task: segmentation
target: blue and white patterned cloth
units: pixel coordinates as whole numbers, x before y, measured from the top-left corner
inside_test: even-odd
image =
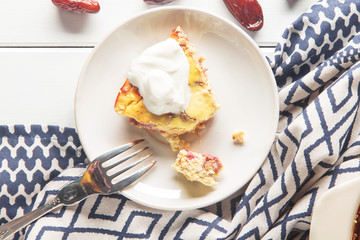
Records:
[[[283,36],[283,42],[278,44],[273,59],[269,59],[278,86],[280,102],[280,117],[277,135],[266,160],[257,173],[245,188],[227,199],[207,208],[190,211],[164,211],[148,208],[137,204],[119,194],[90,197],[76,206],[64,207],[58,211],[45,216],[15,235],[13,239],[203,239],[308,239],[312,212],[315,202],[328,189],[360,176],[360,117],[359,113],[360,73],[359,51],[360,47],[360,1],[348,0],[323,0],[315,4],[286,30]],[[58,189],[81,174],[86,167],[86,159],[75,129],[52,126],[0,126],[0,224],[21,216],[42,204],[56,194]]]

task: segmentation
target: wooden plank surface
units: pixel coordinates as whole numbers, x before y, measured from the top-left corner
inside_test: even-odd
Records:
[[[94,46],[107,34],[118,25],[130,18],[147,10],[160,7],[145,5],[142,0],[108,0],[100,2],[102,8],[98,14],[90,15],[75,14],[60,10],[53,5],[50,0],[41,0],[35,1],[19,0],[17,1],[3,1],[0,11],[0,124],[51,124],[75,127],[74,112],[74,100],[77,81],[85,61]],[[316,0],[258,0],[263,8],[265,19],[264,28],[257,32],[247,32],[258,44],[266,55],[271,55],[285,28],[295,19],[313,4]],[[165,6],[184,6],[204,10],[218,15],[240,25],[227,9],[222,0],[178,0]]]
[[[76,14],[60,10],[54,6],[50,0],[41,0],[35,1],[20,0],[16,1],[2,1],[2,5],[0,9],[0,20],[1,24],[0,39],[0,46],[93,46],[98,42],[113,29],[121,23],[134,16],[144,11],[162,6],[147,5],[141,0],[112,0],[100,1],[101,9],[99,13],[95,14]],[[259,0],[264,12],[265,23],[263,28],[257,32],[246,31],[260,46],[273,46],[278,42],[285,28],[312,5],[317,0]],[[222,0],[178,0],[164,6],[184,6],[199,9],[213,13],[240,25],[228,10]]]
[[[1,48],[0,53],[0,124],[48,124],[75,127],[74,116],[74,98],[77,81],[83,65],[89,53],[93,49],[89,48],[29,48],[5,49]]]

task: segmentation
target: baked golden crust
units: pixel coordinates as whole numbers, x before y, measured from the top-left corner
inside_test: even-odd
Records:
[[[216,157],[207,154],[203,154],[190,151],[186,149],[181,149],[178,154],[175,162],[172,166],[177,172],[181,173],[185,176],[187,180],[192,181],[198,181],[208,186],[214,186],[218,183],[215,180],[215,176],[217,176],[222,169],[223,166],[220,160]]]
[[[206,121],[213,117],[215,112],[218,108],[213,94],[208,85],[208,81],[206,71],[207,69],[203,68],[202,63],[204,59],[201,57],[197,57],[194,47],[190,43],[187,37],[180,26],[172,31],[170,37],[176,40],[182,48],[189,62],[190,70],[188,81],[191,93],[191,98],[188,108],[180,114],[176,115],[171,113],[160,115],[153,114],[147,110],[139,93],[138,88],[133,86],[127,79],[121,88],[116,100],[114,108],[119,115],[123,115],[129,118],[131,124],[143,128],[153,131],[158,132],[167,139],[173,151],[177,151],[184,148],[189,147],[188,143],[181,139],[180,135],[190,132],[194,133],[198,129],[204,128]]]

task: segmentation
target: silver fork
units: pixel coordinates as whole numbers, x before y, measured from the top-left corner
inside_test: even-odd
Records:
[[[49,212],[62,206],[75,205],[87,197],[93,194],[110,194],[119,191],[133,183],[153,167],[156,161],[154,161],[122,179],[116,182],[116,177],[142,162],[152,155],[148,154],[126,167],[120,170],[116,170],[116,166],[133,157],[148,148],[148,147],[143,148],[125,156],[113,163],[109,160],[121,153],[131,148],[144,140],[142,139],[128,143],[103,154],[91,162],[82,177],[70,183],[62,188],[53,200],[33,211],[15,220],[0,226],[0,239],[5,239],[21,229]],[[107,175],[110,169],[116,172],[111,175]]]

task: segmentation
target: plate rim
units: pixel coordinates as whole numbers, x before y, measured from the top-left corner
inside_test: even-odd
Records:
[[[211,18],[215,18],[220,21],[228,25],[241,34],[257,53],[264,63],[266,74],[269,78],[271,87],[271,94],[274,98],[272,105],[274,108],[274,117],[272,125],[273,126],[272,133],[273,138],[267,149],[269,152],[276,137],[279,119],[279,101],[277,84],[269,63],[264,54],[256,43],[243,29],[224,17],[218,15],[205,10],[193,7],[181,6],[163,6],[143,11],[126,20],[116,24],[114,28],[106,34],[103,37],[95,46],[86,59],[81,69],[76,86],[74,102],[74,110],[75,126],[81,142],[81,133],[78,126],[77,107],[79,86],[82,84],[86,70],[97,50],[104,42],[120,28],[130,23],[140,17],[158,12],[171,11],[195,12],[197,14],[205,14]],[[137,203],[141,204],[147,207],[151,207],[156,209],[177,211],[178,210],[191,210],[209,206],[227,198],[244,187],[246,183],[241,186],[235,191],[229,192],[229,194],[218,199],[218,198],[211,200],[203,201],[203,204],[187,206],[181,206],[181,208],[175,207],[166,207],[155,204],[150,204],[146,201],[134,199],[126,193],[126,190],[122,191],[121,194]],[[245,181],[248,182],[255,176],[257,171],[259,170],[266,159],[264,155],[264,160],[260,163],[258,168],[250,178]],[[84,145],[83,148],[85,155],[87,151]]]
[[[311,217],[311,221],[309,237],[315,240],[320,240],[325,238],[331,240],[337,240],[340,234],[343,237],[349,237],[350,240],[353,232],[353,222],[355,218],[356,212],[359,208],[360,203],[360,189],[355,186],[359,186],[360,180],[360,175],[354,178],[326,190],[319,198],[315,203]],[[341,202],[345,207],[345,212],[343,208],[341,211],[342,215],[337,215],[336,219],[331,218],[331,214],[328,213],[331,211],[325,211],[324,215],[324,210],[334,209],[334,205],[336,205]],[[344,225],[344,228],[336,228],[327,227],[327,221],[331,223],[335,223]],[[348,193],[345,198],[348,204],[344,204],[344,198],[343,191]],[[355,191],[349,191],[354,188],[359,190]],[[351,219],[350,214],[352,217]]]

